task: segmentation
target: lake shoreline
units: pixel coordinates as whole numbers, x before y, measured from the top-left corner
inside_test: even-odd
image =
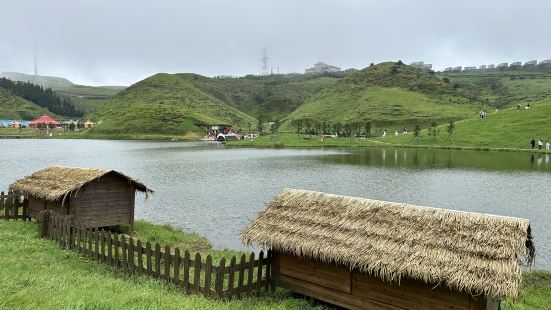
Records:
[[[337,138],[337,140],[332,141],[328,139],[322,142],[315,139],[318,137],[314,135],[312,139],[295,139],[286,143],[273,137],[267,136],[262,136],[260,142],[253,140],[245,140],[222,142],[226,147],[249,148],[257,148],[261,149],[266,148],[283,149],[287,148],[304,149],[333,148],[345,148],[358,149],[375,147],[409,148],[463,150],[506,152],[517,152],[541,154],[551,154],[551,150],[522,148],[502,147],[491,147],[448,145],[409,144],[385,142],[378,140],[371,139],[359,140],[355,139],[351,142],[349,138]],[[86,134],[60,134],[51,136],[41,135],[0,135],[0,140],[9,139],[40,139],[95,140],[132,141],[156,141],[165,142],[169,141],[180,142],[200,142],[205,140],[187,138],[182,136],[170,135],[150,135],[146,134],[134,135]]]

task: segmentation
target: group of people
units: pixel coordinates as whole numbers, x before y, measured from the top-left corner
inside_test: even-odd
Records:
[[[541,150],[543,147],[543,141],[540,137],[537,142],[538,149]],[[531,148],[534,149],[536,146],[536,141],[533,136],[530,141]],[[549,151],[551,148],[551,143],[548,141],[545,145],[547,151]]]
[[[402,130],[402,134],[407,135],[408,133],[407,127],[404,127]],[[383,130],[382,137],[386,137],[387,133],[387,129],[386,128]],[[399,134],[399,132],[397,128],[395,131],[395,136],[398,136]]]
[[[520,111],[521,107],[521,105],[519,104],[517,104],[516,109],[518,111]],[[526,107],[525,108],[526,110],[530,109],[530,103],[527,103]]]

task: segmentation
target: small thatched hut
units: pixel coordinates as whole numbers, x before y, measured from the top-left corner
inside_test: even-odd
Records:
[[[272,269],[272,277],[277,284],[307,296],[352,309],[499,309],[499,300],[507,296],[517,298],[522,290],[521,260],[531,264],[535,253],[528,219],[522,219],[455,211],[291,189],[285,189],[241,232],[245,245],[258,245],[271,248],[274,253]]]
[[[28,199],[28,216],[36,218],[42,210],[50,210],[59,215],[67,215],[72,217],[79,223],[95,227],[99,227],[123,224],[132,224],[134,219],[135,191],[145,192],[146,196],[153,192],[143,184],[119,172],[111,170],[65,167],[55,166],[41,170],[10,185],[10,189],[23,192]]]

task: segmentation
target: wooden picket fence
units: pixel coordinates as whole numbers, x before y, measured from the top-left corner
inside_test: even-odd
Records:
[[[250,254],[249,259],[243,254],[238,262],[234,255],[226,267],[226,258],[220,259],[219,263],[215,265],[210,254],[203,261],[200,253],[195,253],[193,260],[189,251],[182,252],[177,247],[172,250],[169,246],[162,247],[157,243],[153,245],[149,242],[143,243],[139,240],[93,228],[74,224],[70,217],[58,216],[44,211],[39,222],[39,235],[56,241],[63,247],[80,253],[93,260],[133,274],[143,274],[170,282],[180,287],[184,293],[200,293],[208,297],[214,297],[224,299],[240,298],[249,294],[259,294],[274,287],[271,281],[271,269],[272,253],[268,250],[266,258],[261,250],[257,260],[254,252]]]
[[[24,197],[20,192],[16,192],[9,190],[11,191],[3,192],[5,191],[0,192],[0,219],[9,220],[27,220],[27,201]]]

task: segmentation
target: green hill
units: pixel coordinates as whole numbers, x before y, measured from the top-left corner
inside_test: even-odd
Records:
[[[0,75],[13,81],[30,82],[34,84],[39,85],[45,88],[50,88],[60,96],[69,98],[76,108],[84,113],[89,113],[95,110],[102,104],[110,99],[120,91],[126,88],[125,86],[91,86],[74,84],[70,80],[63,78],[50,76],[32,75],[15,72],[2,72]]]
[[[519,103],[524,104],[533,101],[541,100],[551,97],[551,66],[534,66],[530,67],[511,68],[501,69],[494,69],[439,73],[440,76],[446,77],[454,84],[460,87],[468,90],[487,104],[496,107],[509,107],[514,106]]]
[[[264,76],[248,76],[236,78],[223,77],[211,78],[193,74],[178,74],[178,76],[188,81],[204,92],[252,116],[269,121],[284,117],[293,111],[310,96],[331,85],[344,76],[344,73],[329,75],[324,75],[287,74]]]
[[[456,122],[451,139],[447,131],[447,125],[440,126],[436,139],[432,136],[429,136],[427,128],[422,131],[419,141],[411,135],[399,135],[398,137],[390,136],[384,139],[385,142],[407,144],[435,145],[489,148],[511,148],[526,149],[530,147],[529,142],[533,136],[536,140],[542,138],[545,143],[551,140],[551,99],[547,99],[542,101],[533,102],[529,111],[523,108],[518,111],[514,108],[509,108],[491,112],[484,120],[476,117]]]
[[[337,123],[349,123],[370,121],[377,126],[410,126],[415,123],[428,123],[433,120],[440,122],[462,119],[477,113],[481,106],[470,91],[456,87],[440,78],[431,72],[398,63],[386,62],[366,68],[351,74],[312,96],[285,119],[283,127],[290,130],[292,121],[301,120],[316,122]]]
[[[52,116],[54,115],[46,109],[39,106],[20,97],[14,95],[8,91],[0,87],[0,119],[27,120],[31,120],[45,114]]]
[[[91,132],[105,134],[145,134],[182,135],[192,133],[202,133],[203,131],[198,125],[203,123],[212,124],[231,124],[238,128],[245,129],[256,124],[256,119],[228,105],[216,98],[200,90],[181,75],[157,74],[135,84],[119,93],[112,99],[104,104],[95,112],[86,116],[97,121],[98,125]]]

